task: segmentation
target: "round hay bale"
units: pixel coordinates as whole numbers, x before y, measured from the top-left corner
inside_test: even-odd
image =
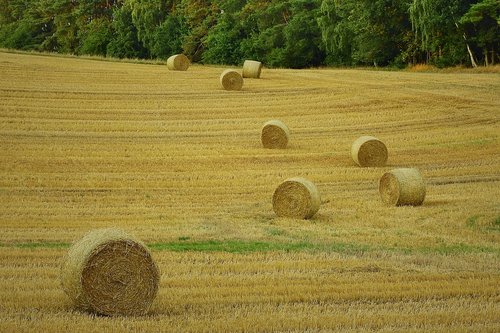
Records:
[[[371,136],[362,136],[355,141],[352,145],[351,150],[351,155],[353,159],[359,166],[364,167],[376,167],[385,166],[388,158],[388,151],[384,143],[376,138]]]
[[[243,65],[243,69],[242,73],[243,78],[260,78],[261,73],[262,69],[263,66],[261,62],[250,60],[245,60]]]
[[[422,176],[418,169],[412,168],[398,168],[384,174],[380,180],[379,189],[382,201],[388,205],[395,206],[411,205],[414,206],[422,205],[426,194],[426,186]]]
[[[190,65],[190,62],[188,58],[183,54],[177,54],[179,55],[174,55],[168,58],[167,61],[167,66],[169,70],[183,71],[187,71]]]
[[[120,229],[99,229],[89,233],[71,247],[63,263],[61,274],[61,281],[63,289],[73,302],[77,308],[109,316],[124,315],[142,315],[147,312],[158,291],[160,273],[147,247],[139,241],[132,238]]]
[[[222,86],[225,90],[241,90],[243,86],[243,79],[241,75],[241,74],[236,71],[231,69],[227,69],[221,74],[220,78],[220,82]]]
[[[306,179],[298,177],[296,178],[291,178],[286,180],[277,187],[273,196],[273,209],[277,216],[282,217],[298,218],[303,219],[308,219],[314,216],[320,208],[320,196],[315,184]]]
[[[273,120],[266,122],[263,126],[261,134],[261,140],[264,148],[273,149],[285,149],[287,145],[289,140],[290,134],[288,127],[282,122],[278,120]]]

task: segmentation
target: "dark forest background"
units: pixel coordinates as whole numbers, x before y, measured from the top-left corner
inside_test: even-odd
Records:
[[[213,64],[241,64],[245,58],[263,61],[269,67],[282,67],[299,68],[319,66],[387,66],[402,67],[419,63],[433,64],[440,67],[460,65],[471,66],[491,65],[499,62],[500,20],[500,0],[257,0],[13,0],[0,0],[0,47],[7,48],[123,58],[163,59],[173,54],[184,53],[194,62]]]

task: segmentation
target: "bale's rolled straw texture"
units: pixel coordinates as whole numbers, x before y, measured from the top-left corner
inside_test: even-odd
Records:
[[[105,315],[142,315],[147,312],[158,291],[159,279],[159,270],[146,246],[132,238],[123,231],[118,229],[99,229],[89,233],[71,247],[62,266],[61,279],[63,289],[70,298],[79,309],[90,311]]]
[[[359,166],[364,167],[378,167],[383,166],[386,164],[388,157],[388,151],[384,143],[376,138],[371,136],[362,136],[355,141],[352,145],[351,150],[351,155],[353,159]]]
[[[422,176],[418,169],[412,168],[398,168],[384,174],[380,180],[379,187],[379,191],[383,202],[392,206],[399,206],[408,205],[417,206],[422,204],[425,198],[426,192],[426,186]]]
[[[167,66],[169,70],[183,71],[187,71],[190,65],[190,62],[188,58],[183,54],[177,54],[179,55],[174,55],[168,58],[167,61]]]
[[[282,149],[286,148],[289,140],[290,134],[288,127],[282,122],[278,120],[273,120],[266,122],[263,126],[261,134],[261,140],[264,148],[275,149]]]
[[[222,86],[225,90],[241,90],[243,86],[243,79],[241,75],[241,74],[236,71],[231,69],[227,69],[221,74],[220,78],[220,82]]]
[[[250,60],[245,60],[244,65],[243,63],[243,68],[242,75],[243,73],[243,78],[260,78],[261,73],[262,69],[263,66],[261,62]]]
[[[308,219],[314,216],[320,208],[320,196],[315,184],[306,179],[298,177],[296,178],[291,178],[286,180],[278,186],[273,195],[273,209],[277,216],[282,217],[286,217]]]

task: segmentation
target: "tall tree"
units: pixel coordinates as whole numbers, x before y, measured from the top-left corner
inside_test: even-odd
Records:
[[[386,65],[397,62],[397,58],[407,47],[405,40],[405,35],[411,30],[411,26],[408,15],[408,11],[409,1],[401,0],[356,0],[357,5],[353,16],[355,17],[355,34],[354,38],[355,48],[353,53],[353,57],[356,62],[362,64]]]
[[[155,46],[157,35],[157,30],[167,17],[172,10],[174,4],[174,0],[125,0],[124,6],[128,7],[130,11],[133,23],[137,31],[137,36],[139,40],[145,48],[151,51]]]
[[[41,50],[41,46],[43,42],[52,32],[52,18],[47,13],[47,7],[51,5],[49,0],[35,0],[30,2],[21,0],[12,0],[3,4],[4,6],[0,12],[0,46],[12,48],[31,50]]]
[[[483,0],[473,5],[469,9],[460,20],[460,24],[464,27],[465,32],[476,49],[482,50],[482,55],[485,66],[496,63],[499,54],[500,36],[500,1],[496,0]]]
[[[420,39],[422,50],[427,53],[427,61],[444,66],[465,62],[467,58],[467,50],[470,57],[470,61],[474,66],[475,62],[467,37],[460,28],[458,23],[461,17],[467,12],[474,0],[413,0],[410,9],[410,16],[414,31]]]
[[[241,12],[239,20],[243,26],[245,38],[241,42],[240,48],[243,57],[257,59],[265,62],[269,66],[299,68],[315,66],[323,63],[324,59],[323,45],[321,39],[321,32],[316,19],[319,12],[320,0],[307,1],[303,0],[272,1],[260,1],[256,0],[248,2]]]
[[[174,54],[182,52],[182,42],[187,33],[187,28],[186,23],[183,17],[175,13],[171,13],[155,30],[153,34],[153,43],[150,50],[151,56],[158,58],[166,58]]]
[[[353,65],[353,40],[356,32],[350,16],[354,8],[353,2],[344,2],[336,0],[323,0],[320,8],[321,14],[317,20],[321,29],[322,38],[327,54],[326,60],[328,64],[337,65]]]
[[[235,14],[228,11],[221,10],[220,17],[216,25],[208,33],[208,34],[204,40],[206,50],[204,52],[202,58],[204,63],[219,64],[230,64],[235,65],[241,62],[242,58],[240,47],[241,41],[244,37],[244,33],[238,19]]]
[[[209,0],[180,0],[180,2],[177,6],[177,13],[185,18],[187,32],[182,41],[182,48],[185,54],[193,60],[191,61],[200,61],[206,48],[206,38],[209,32],[217,23],[217,15],[220,15],[221,9],[215,1]]]
[[[412,32],[408,14],[409,0],[353,0],[349,1],[333,0],[323,0],[321,6],[321,14],[318,20],[321,28],[323,41],[327,52],[327,63],[347,65],[355,64],[370,65],[386,65],[409,60],[402,56],[403,52],[408,49],[408,40],[407,35]]]
[[[113,13],[112,28],[114,38],[110,42],[107,47],[107,55],[112,57],[123,58],[147,58],[149,54],[148,51],[139,40],[137,34],[137,29],[133,23],[130,8],[127,6],[123,6],[115,9]]]

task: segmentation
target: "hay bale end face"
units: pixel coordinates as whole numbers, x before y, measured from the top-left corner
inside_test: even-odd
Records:
[[[256,61],[252,60],[245,60],[244,64],[243,65],[243,69],[242,74],[243,78],[260,78],[261,73],[262,69],[263,66],[261,62]]]
[[[379,185],[379,191],[383,202],[388,205],[395,206],[402,206],[406,205],[417,206],[422,205],[424,201],[426,193],[426,186],[423,178],[418,169],[412,168],[399,168],[386,173],[381,177]]]
[[[158,268],[145,245],[127,235],[124,231],[117,229],[99,229],[89,233],[71,247],[66,256],[61,273],[61,281],[63,289],[73,302],[77,308],[108,316],[125,315],[143,315],[147,312],[158,291],[160,273]]]
[[[374,137],[370,136],[362,136],[355,141],[352,145],[351,150],[351,155],[353,159],[359,166],[364,167],[378,167],[385,166],[387,162],[388,158],[388,151],[384,143],[378,139]]]
[[[264,123],[261,133],[261,140],[264,148],[273,149],[285,149],[288,145],[290,134],[288,127],[282,122],[278,120],[272,120]]]
[[[242,89],[243,85],[243,78],[240,73],[236,71],[231,69],[227,69],[221,74],[220,78],[220,82],[222,86],[225,90],[235,90],[237,91]]]
[[[277,216],[294,218],[307,219],[311,218],[316,214],[320,207],[321,202],[319,193],[316,186],[310,180],[298,177],[296,178],[291,178],[286,180],[277,187],[273,195],[272,204],[273,202],[273,209]]]
[[[167,61],[167,67],[169,70],[182,71],[187,71],[190,65],[190,62],[188,58],[183,54],[177,54],[179,55],[174,55],[168,58]]]

